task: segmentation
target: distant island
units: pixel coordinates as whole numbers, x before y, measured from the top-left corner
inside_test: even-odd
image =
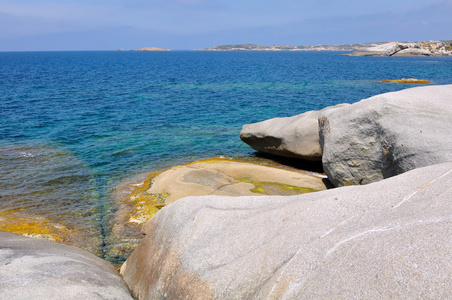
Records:
[[[410,42],[385,42],[369,43],[351,44],[329,45],[315,45],[297,46],[275,45],[265,46],[253,44],[241,44],[223,45],[200,49],[195,49],[195,51],[356,51],[351,56],[447,56],[452,55],[452,41],[432,41]]]
[[[172,51],[169,49],[154,47],[143,47],[137,50],[135,51]]]

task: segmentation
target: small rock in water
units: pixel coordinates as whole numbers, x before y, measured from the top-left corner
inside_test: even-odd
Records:
[[[424,84],[431,83],[431,81],[423,79],[407,78],[401,78],[403,79],[389,80],[383,80],[380,82],[387,83],[401,83],[418,84]]]

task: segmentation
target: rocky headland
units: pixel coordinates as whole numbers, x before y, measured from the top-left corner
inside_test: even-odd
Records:
[[[352,56],[448,56],[452,55],[452,43],[448,42],[438,41],[423,41],[421,42],[392,42],[379,45],[360,50],[350,54]]]
[[[0,256],[5,263],[0,265],[0,289],[7,299],[81,299],[132,299],[125,282],[135,299],[330,299],[371,298],[444,299],[449,297],[452,284],[452,247],[452,207],[450,194],[452,183],[452,85],[435,86],[431,85],[378,95],[353,104],[344,104],[287,118],[273,119],[243,126],[241,138],[254,149],[274,155],[322,162],[327,177],[337,188],[326,190],[325,176],[224,159],[202,160],[151,175],[124,197],[124,205],[117,213],[115,233],[141,229],[146,235],[120,269],[124,282],[110,264],[82,250],[53,242],[0,232]]]

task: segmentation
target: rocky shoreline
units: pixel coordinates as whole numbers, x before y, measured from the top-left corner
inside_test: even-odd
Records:
[[[452,43],[445,42],[439,41],[424,41],[422,42],[392,42],[374,46],[351,53],[350,56],[452,56]]]
[[[326,190],[322,177],[228,160],[201,161],[167,170],[149,179],[149,185],[140,189],[145,197],[127,205],[118,224],[139,221],[146,236],[121,268],[119,276],[105,261],[77,248],[0,231],[0,257],[5,263],[0,266],[0,291],[9,299],[72,299],[132,299],[132,295],[137,299],[217,299],[390,298],[447,298],[450,294],[452,265],[451,252],[452,211],[450,192],[452,181],[452,85],[419,87],[375,96],[353,104],[345,104],[288,118],[273,119],[243,126],[241,138],[254,149],[274,155],[321,162],[328,178],[337,188]],[[149,221],[133,209],[153,202],[159,210]],[[293,196],[282,196],[288,190]]]
[[[267,46],[252,44],[242,44],[222,45],[214,46],[209,48],[195,49],[195,51],[355,51],[349,56],[448,56],[452,55],[452,45],[451,41],[421,41],[417,42],[390,42],[368,43],[351,44],[331,45],[307,45],[299,46],[273,45]]]

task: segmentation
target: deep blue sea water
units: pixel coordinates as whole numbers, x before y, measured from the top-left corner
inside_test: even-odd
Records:
[[[241,125],[276,117],[285,117],[345,102],[352,103],[371,96],[415,86],[411,85],[380,83],[381,79],[418,78],[431,80],[435,84],[452,84],[452,57],[350,57],[341,52],[211,52],[175,51],[168,52],[0,52],[0,221],[9,218],[18,212],[23,215],[44,216],[55,223],[87,232],[99,242],[84,247],[100,255],[107,245],[104,238],[108,231],[108,218],[115,209],[112,193],[118,184],[140,173],[160,170],[175,165],[213,156],[239,157],[253,155],[253,151],[238,139]]]

